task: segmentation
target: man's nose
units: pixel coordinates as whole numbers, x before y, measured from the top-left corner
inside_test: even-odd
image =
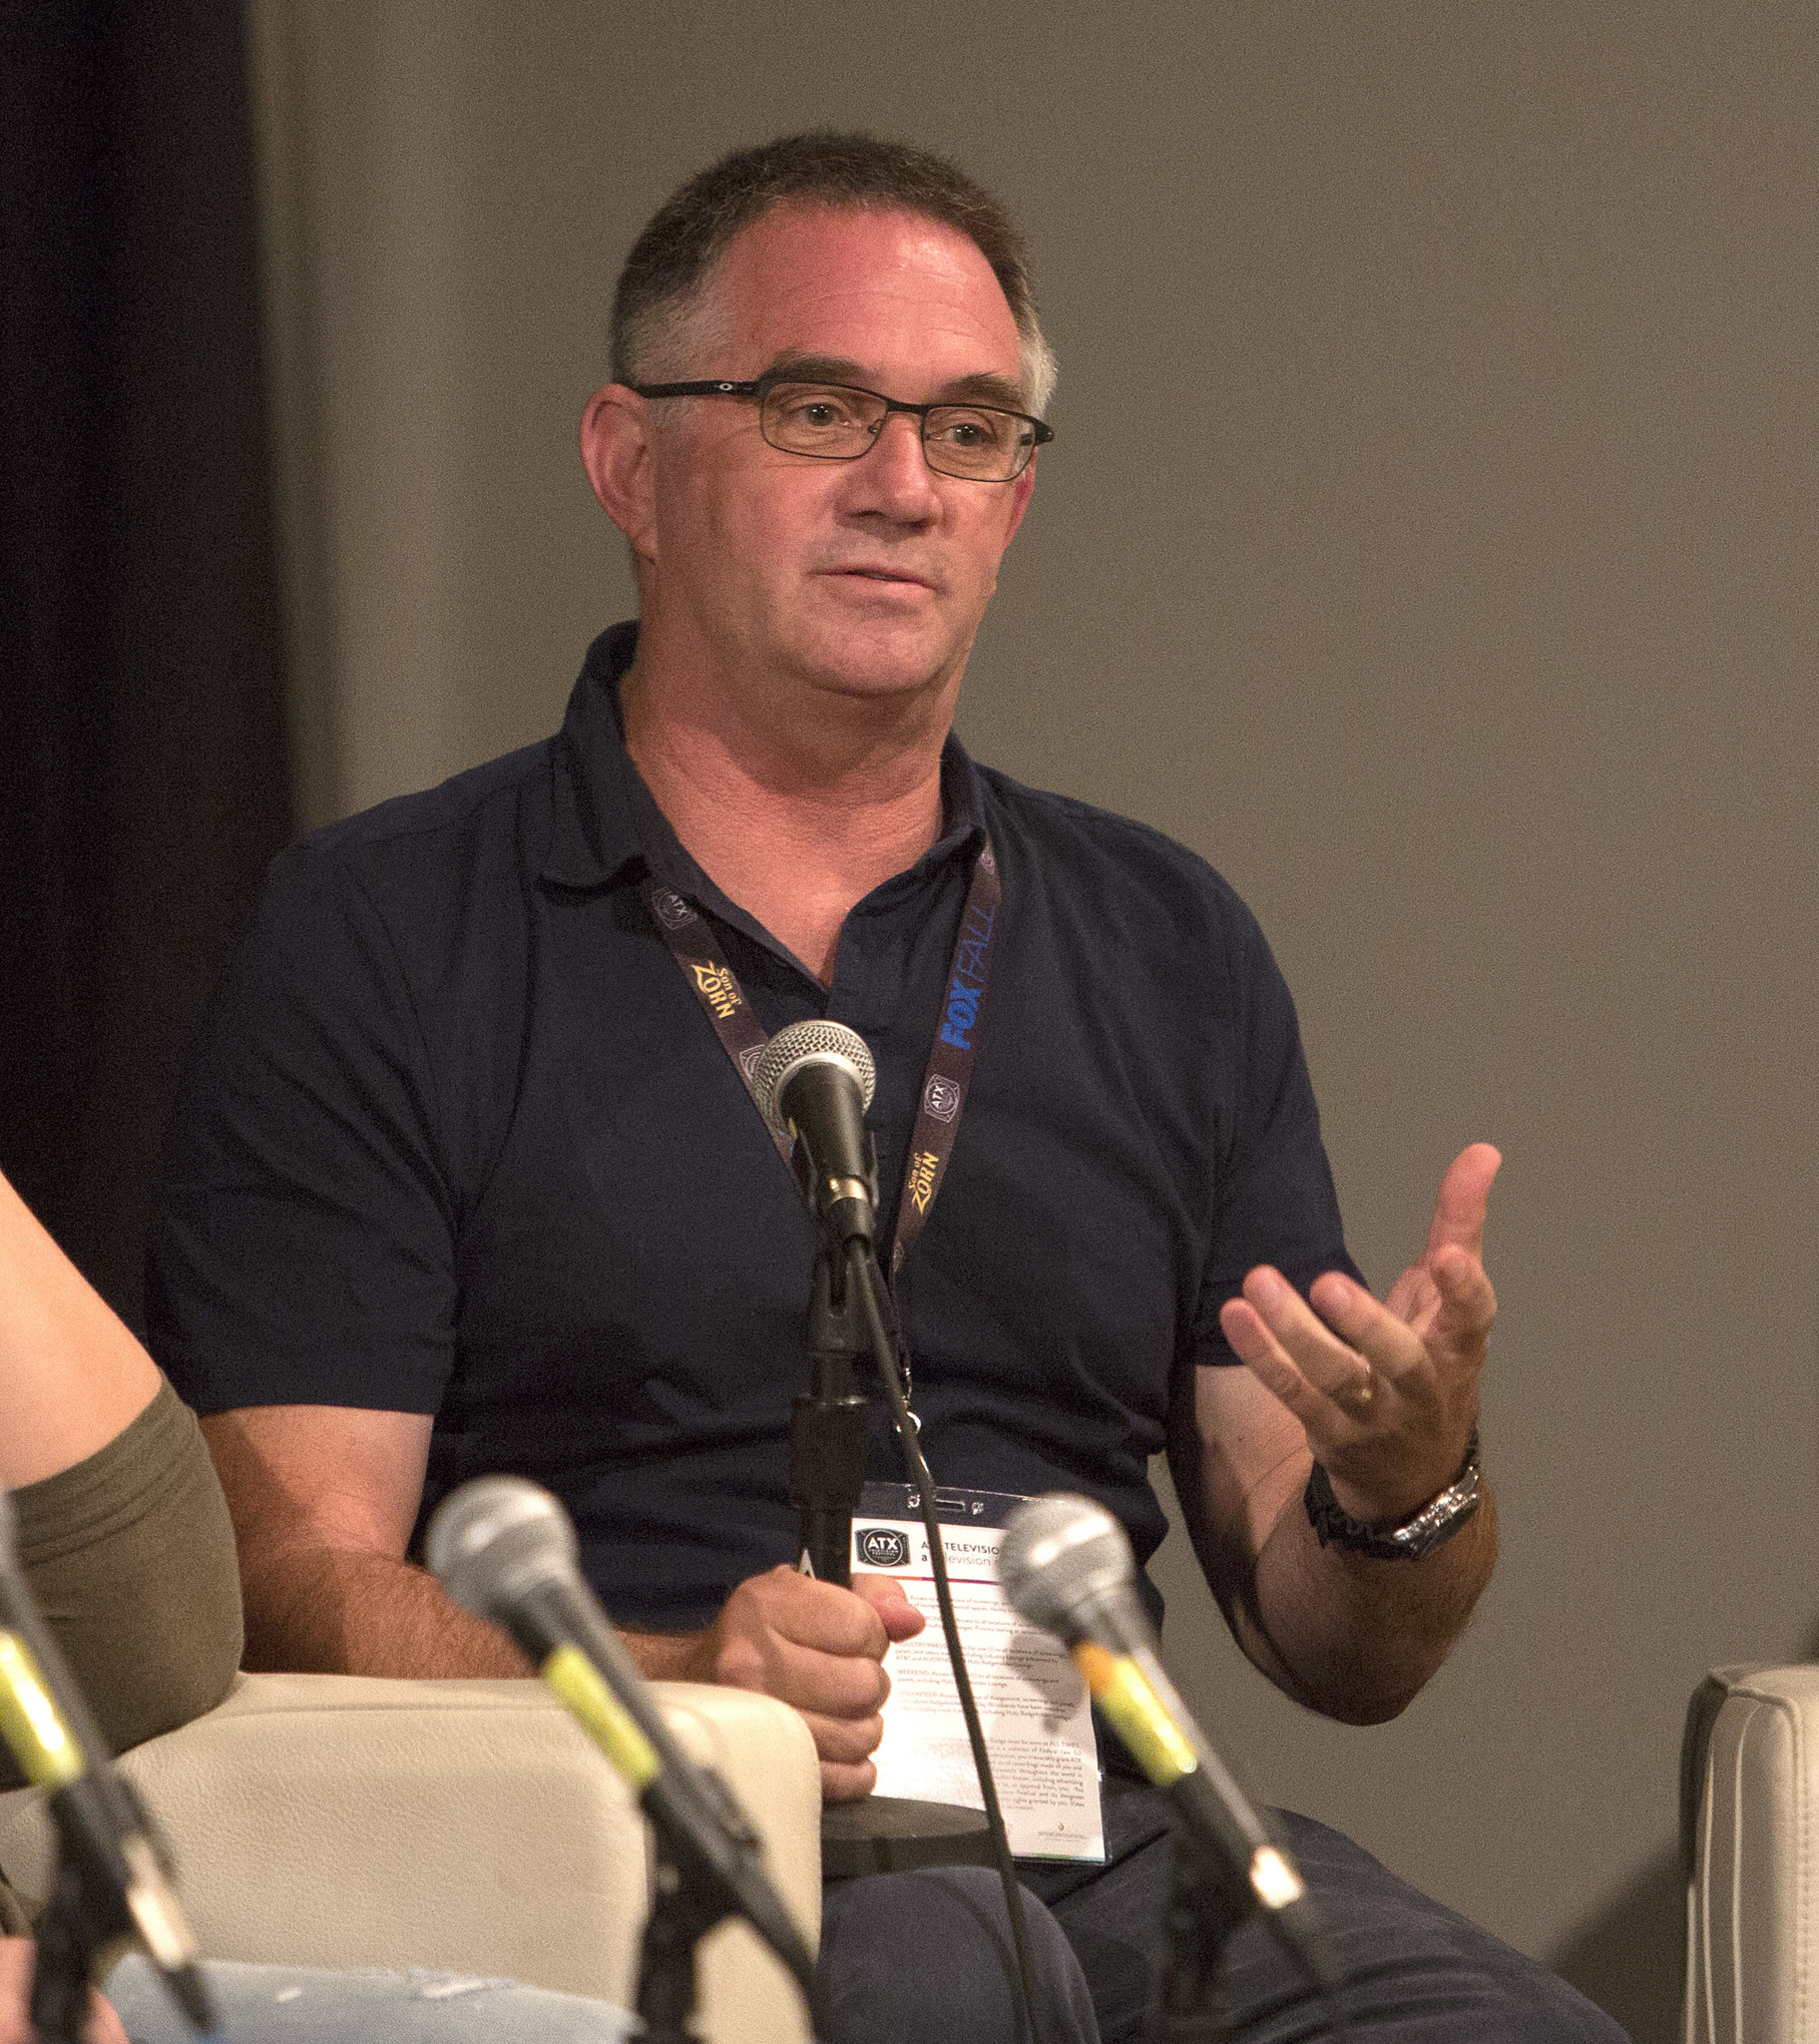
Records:
[[[863,493],[874,494],[894,516],[920,518],[928,516],[939,498],[922,448],[922,420],[910,413],[887,414],[870,449],[854,466]]]

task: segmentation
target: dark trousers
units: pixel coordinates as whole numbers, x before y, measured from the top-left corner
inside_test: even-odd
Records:
[[[1359,1846],[1311,1819],[1279,1811],[1279,1824],[1319,1913],[1331,1958],[1348,1985],[1350,2037],[1361,2044],[1626,2044],[1619,2027],[1558,1978],[1396,1877]],[[999,1883],[987,1869],[968,1868],[830,1882],[825,1889],[822,1964],[834,2044],[1018,2044],[1013,1961]],[[1105,1784],[1106,1862],[1102,1865],[1020,1864],[1042,2009],[1041,2044],[1144,2044],[1163,1953],[1174,1846],[1164,1803],[1154,1791],[1113,1779]],[[1229,1938],[1221,1984],[1233,2044],[1312,2044],[1333,2034],[1316,1994],[1267,1927],[1251,1916]]]

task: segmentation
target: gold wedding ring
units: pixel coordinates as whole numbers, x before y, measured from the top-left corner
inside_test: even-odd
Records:
[[[1347,1386],[1331,1394],[1336,1402],[1351,1415],[1360,1416],[1367,1412],[1374,1400],[1376,1387],[1374,1373],[1367,1367],[1363,1376]]]

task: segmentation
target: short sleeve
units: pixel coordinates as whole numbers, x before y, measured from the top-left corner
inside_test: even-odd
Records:
[[[1229,1132],[1218,1160],[1211,1240],[1192,1325],[1192,1359],[1205,1365],[1236,1361],[1217,1320],[1221,1305],[1240,1291],[1244,1275],[1258,1264],[1270,1263],[1303,1294],[1316,1277],[1332,1269],[1364,1281],[1346,1247],[1338,1204],[1292,998],[1259,927],[1245,909],[1235,933],[1231,987],[1235,1080]]]
[[[309,840],[274,861],[255,922],[217,995],[188,1063],[154,1207],[146,1307],[151,1349],[184,1397],[204,1414],[250,1404],[315,1403],[428,1413],[438,1408],[451,1365],[456,1303],[453,1202],[438,1137],[439,1106],[424,1030],[390,930],[351,860]]]
[[[144,1412],[103,1448],[74,1466],[12,1492],[20,1567],[33,1600],[114,1753],[193,1721],[222,1701],[233,1681],[242,1647],[240,1592],[233,1533],[225,1498],[196,1420],[167,1382]],[[18,1786],[18,1772],[0,1757],[0,1789]]]

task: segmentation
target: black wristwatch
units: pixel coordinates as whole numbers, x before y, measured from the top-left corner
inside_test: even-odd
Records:
[[[1434,1551],[1462,1528],[1480,1508],[1482,1488],[1479,1430],[1474,1425],[1460,1469],[1445,1489],[1410,1517],[1395,1526],[1373,1526],[1354,1519],[1339,1506],[1324,1467],[1316,1460],[1304,1491],[1304,1506],[1322,1547],[1333,1545],[1345,1550],[1383,1559],[1418,1559]]]

